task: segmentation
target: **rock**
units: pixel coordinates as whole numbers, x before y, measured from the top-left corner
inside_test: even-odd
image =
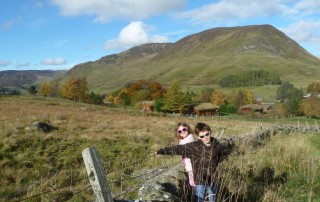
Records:
[[[41,132],[48,133],[54,130],[57,130],[58,128],[50,124],[43,122],[37,121],[35,122],[31,125],[32,126],[26,128],[27,130],[36,129]]]

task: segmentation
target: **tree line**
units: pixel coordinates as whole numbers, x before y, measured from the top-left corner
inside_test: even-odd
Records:
[[[277,85],[281,84],[281,82],[280,77],[276,74],[268,71],[262,70],[253,70],[255,71],[250,71],[237,75],[228,75],[222,78],[219,82],[220,86],[223,87],[237,87],[252,86],[273,85]]]
[[[57,83],[49,82],[42,82],[39,87],[39,89],[34,85],[30,86],[29,91],[30,95],[37,95],[45,97],[59,97],[70,100],[78,102],[82,102],[94,104],[103,104],[103,99],[104,101],[105,95],[103,94],[98,94],[93,92],[89,92],[88,88],[88,84],[86,80],[86,77],[82,77],[80,78],[70,78],[63,83],[62,85],[58,85]]]
[[[320,83],[316,82],[311,83],[307,88],[306,92],[311,96],[304,97],[303,98],[304,94],[303,89],[294,87],[294,85],[287,81],[284,81],[277,89],[276,95],[278,100],[282,103],[287,113],[291,115],[305,115],[309,116],[314,117],[320,116]]]
[[[2,87],[0,89],[0,94],[3,95],[20,95],[21,93],[19,90],[13,89]]]
[[[154,101],[154,109],[159,112],[182,113],[187,110],[189,106],[194,106],[201,103],[212,103],[220,107],[220,113],[237,113],[242,106],[249,104],[259,103],[256,99],[254,93],[250,91],[241,88],[228,93],[212,88],[204,88],[197,93],[189,89],[182,90],[180,82],[176,80],[172,82],[167,86],[163,86],[159,82],[150,80],[141,80],[134,82],[128,83],[121,88],[107,95],[88,92],[88,85],[85,77],[82,78],[71,78],[65,81],[65,83],[59,86],[50,82],[42,82],[38,91],[35,86],[31,86],[29,90],[30,94],[35,94],[47,97],[60,97],[75,101],[97,104],[109,103],[111,106],[128,107],[140,109],[143,101]],[[295,115],[320,116],[320,83],[314,82],[307,86],[306,92],[310,95],[308,98],[303,98],[304,93],[302,89],[294,87],[290,82],[284,81],[277,87],[276,97],[278,101],[276,104],[278,111],[282,111],[281,115]]]
[[[183,92],[179,81],[175,80],[168,86],[161,86],[159,82],[153,81],[140,80],[136,82],[130,83],[108,95],[107,99],[109,102],[119,106],[130,106],[135,107],[140,110],[142,101],[154,101],[154,109],[159,112],[182,113],[192,106],[202,103],[213,103],[219,106],[222,111],[228,113],[234,113],[241,105],[253,103],[255,99],[252,92],[241,89],[236,92],[233,92],[227,95],[213,88],[204,88],[199,92],[195,92],[189,89]]]

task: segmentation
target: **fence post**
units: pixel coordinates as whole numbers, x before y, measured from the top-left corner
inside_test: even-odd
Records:
[[[103,165],[101,161],[100,156],[97,149],[94,147],[90,147],[83,150],[82,154],[89,179],[91,185],[96,197],[96,201],[101,202],[113,202],[111,191],[107,182],[106,173]]]
[[[320,131],[320,129],[318,124],[316,120],[315,119],[315,123],[317,127],[318,131],[319,133]]]

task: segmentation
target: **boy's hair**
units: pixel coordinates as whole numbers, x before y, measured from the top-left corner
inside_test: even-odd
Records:
[[[195,131],[194,129],[196,135],[198,136],[199,134],[199,132],[206,131],[212,132],[211,131],[210,126],[204,123],[200,122],[196,124],[195,129]]]
[[[191,128],[187,123],[183,122],[179,122],[175,125],[177,126],[174,128],[174,134],[176,138],[176,139],[181,140],[182,138],[178,132],[177,131],[180,126],[183,126],[187,128],[188,134],[192,134],[193,132]]]

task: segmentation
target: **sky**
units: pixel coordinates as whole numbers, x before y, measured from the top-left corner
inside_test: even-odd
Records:
[[[316,57],[320,58],[320,0],[177,0],[0,0],[0,71],[7,70],[68,70],[80,63],[97,60],[107,55],[119,53],[132,47],[146,43],[176,42],[186,36],[206,30],[218,27],[228,27],[252,25],[269,24],[275,27],[297,42],[305,49]]]

